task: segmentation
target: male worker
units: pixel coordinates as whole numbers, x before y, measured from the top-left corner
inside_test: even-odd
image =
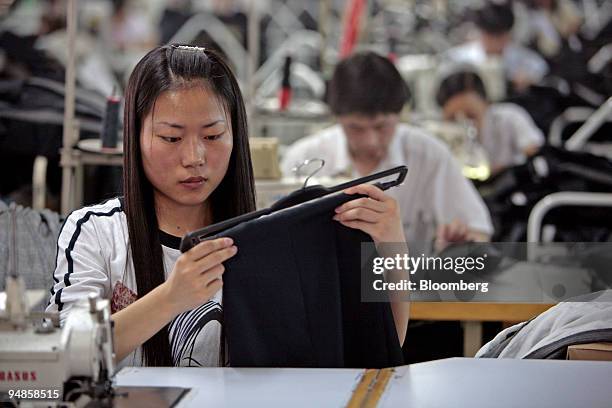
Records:
[[[489,2],[475,12],[475,23],[479,32],[479,36],[477,40],[447,50],[442,56],[444,61],[456,64],[469,64],[480,67],[488,58],[495,57],[500,58],[507,79],[512,85],[514,91],[520,92],[532,85],[540,82],[548,72],[548,65],[544,59],[535,52],[513,41],[512,36],[512,31],[514,24],[514,15],[511,5],[504,3],[498,4]]]
[[[431,242],[435,239],[436,249],[441,249],[453,242],[488,240],[493,231],[488,211],[472,184],[464,178],[458,165],[445,145],[419,129],[399,122],[401,111],[408,98],[408,89],[396,68],[388,59],[371,52],[354,54],[338,64],[329,85],[328,94],[329,107],[337,120],[338,124],[295,142],[285,153],[281,166],[285,175],[290,176],[293,168],[308,159],[318,158],[325,160],[325,165],[317,175],[330,176],[360,177],[400,165],[407,165],[409,170],[404,184],[387,192],[399,202],[405,232],[411,250],[429,252]]]

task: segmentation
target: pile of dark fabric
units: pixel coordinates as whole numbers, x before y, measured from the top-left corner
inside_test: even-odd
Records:
[[[535,204],[548,194],[565,191],[588,192],[612,192],[612,162],[606,158],[583,152],[573,152],[549,146],[545,146],[524,164],[507,169],[488,180],[477,185],[491,213],[496,234],[491,238],[495,242],[513,242],[526,240],[527,224],[529,215]],[[577,207],[565,208],[561,207],[550,211],[544,220],[543,225],[550,224],[555,226],[554,241],[565,242],[602,242],[610,240],[612,228],[612,211],[608,208],[589,207],[585,208]]]
[[[62,144],[64,105],[64,83],[44,78],[32,77],[25,80],[10,80],[0,81],[0,124],[2,125],[0,133],[0,148],[3,152],[21,154],[42,155],[52,159],[59,157],[59,150]],[[76,98],[76,114],[81,130],[81,138],[90,138],[99,137],[105,104],[104,98],[100,95],[87,90],[78,89]]]
[[[39,37],[35,35],[20,36],[10,32],[6,31],[0,33],[0,47],[6,60],[0,74],[0,78],[4,79],[9,78],[41,77],[63,82],[64,76],[64,68],[59,62],[49,57],[42,51],[35,48],[35,43]]]
[[[536,124],[547,134],[554,119],[563,113],[569,107],[585,107],[596,109],[612,94],[612,60],[608,61],[601,66],[595,68],[589,64],[593,57],[604,47],[612,42],[612,19],[597,33],[590,38],[580,34],[575,39],[576,44],[572,47],[565,41],[559,53],[554,57],[547,60],[550,67],[550,71],[546,78],[539,84],[530,87],[526,90],[518,92],[513,92],[509,89],[508,102],[516,103],[526,109],[532,116]],[[592,140],[603,140],[610,141],[610,130],[612,126],[598,130]],[[567,126],[562,139],[564,140],[574,132],[579,125]]]
[[[51,192],[60,193],[61,171],[59,165],[60,149],[62,145],[64,105],[64,67],[41,51],[34,48],[35,36],[21,37],[9,32],[2,32],[0,36],[0,48],[5,58],[5,63],[0,68],[0,171],[4,174],[11,174],[13,177],[2,177],[0,184],[0,196],[5,196],[31,182],[33,160],[39,155],[45,156],[49,160],[47,180]],[[99,137],[105,106],[105,99],[103,95],[80,88],[77,83],[75,113],[80,126],[80,139]]]

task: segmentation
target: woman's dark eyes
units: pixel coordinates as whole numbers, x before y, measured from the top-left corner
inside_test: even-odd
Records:
[[[165,141],[169,143],[175,143],[181,140],[181,137],[163,136],[159,135],[160,138]],[[222,134],[202,136],[206,140],[216,140],[223,136],[224,133],[220,133]]]
[[[207,140],[216,140],[223,136],[223,133],[215,135],[212,135],[204,136],[204,139]]]
[[[161,139],[165,141],[170,143],[174,143],[178,142],[181,138],[179,137],[163,136],[159,136]]]

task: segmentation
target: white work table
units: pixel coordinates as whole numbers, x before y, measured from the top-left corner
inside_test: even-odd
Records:
[[[609,408],[612,404],[612,362],[526,360],[454,358],[397,367],[379,402],[379,407],[505,407],[572,407]],[[193,388],[181,401],[178,407],[244,407],[345,407],[350,400],[364,370],[354,369],[283,369],[261,368],[151,368],[129,367],[122,370],[116,375],[116,384],[120,386],[173,386]]]
[[[341,407],[346,405],[350,399],[352,389],[359,379],[363,371],[359,369],[320,369],[264,368],[152,368],[128,367],[121,370],[116,377],[117,386],[171,386],[192,388],[191,392],[183,397],[178,407],[289,407],[293,408],[328,407]]]
[[[612,362],[536,360],[454,358],[400,367],[396,370],[396,375],[381,400],[380,407],[396,407],[400,406],[421,407],[534,407],[543,408],[579,407],[602,408],[612,406]]]

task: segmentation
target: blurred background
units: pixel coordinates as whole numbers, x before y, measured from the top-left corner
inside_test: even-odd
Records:
[[[479,182],[491,177],[491,170],[479,163],[478,147],[469,147],[469,127],[444,122],[435,97],[440,79],[453,70],[453,64],[468,62],[476,67],[485,84],[489,102],[511,101],[525,108],[546,137],[547,144],[560,147],[612,93],[612,4],[603,0],[515,0],[509,3],[515,13],[510,37],[512,45],[533,52],[526,64],[521,60],[476,53],[468,46],[479,38],[478,11],[485,1],[338,0],[316,1],[272,0],[83,0],[76,2],[76,39],[70,48],[66,27],[67,1],[5,0],[0,3],[0,164],[2,171],[0,196],[32,206],[32,168],[37,155],[47,159],[44,206],[60,211],[61,169],[59,165],[62,140],[65,74],[69,48],[73,50],[76,81],[75,117],[80,127],[74,141],[99,138],[108,98],[114,93],[119,99],[133,65],[154,45],[173,42],[213,47],[224,53],[239,77],[248,106],[251,136],[277,138],[280,156],[284,146],[331,123],[325,103],[326,82],[339,58],[357,50],[372,50],[392,58],[409,86],[412,97],[403,119],[419,124],[450,145],[459,160],[472,166],[465,173]],[[77,204],[96,202],[119,191],[117,171],[111,167],[86,171],[105,174],[97,184],[81,180],[83,191],[78,194]],[[606,156],[607,115],[580,149]],[[293,99],[282,107],[278,96],[287,62]]]

